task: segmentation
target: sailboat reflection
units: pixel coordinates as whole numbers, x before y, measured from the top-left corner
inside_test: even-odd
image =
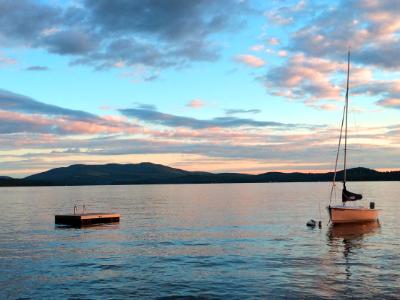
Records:
[[[371,235],[376,234],[379,230],[380,226],[379,221],[370,221],[372,222],[358,223],[347,223],[331,225],[327,233],[328,239],[328,243],[331,247],[334,252],[336,252],[343,247],[343,254],[345,261],[345,266],[346,276],[348,280],[351,276],[351,272],[350,267],[352,263],[351,260],[352,253],[356,252],[358,249],[362,249],[364,245],[364,238]]]

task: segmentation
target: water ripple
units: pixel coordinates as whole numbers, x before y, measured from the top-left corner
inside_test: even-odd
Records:
[[[192,185],[73,187],[5,188],[0,195],[2,209],[0,213],[0,299],[128,299],[132,298],[149,299],[315,299],[342,299],[363,298],[396,299],[400,293],[400,242],[398,238],[400,223],[398,216],[400,205],[392,196],[400,194],[400,186],[396,183],[359,183],[351,184],[376,202],[379,207],[383,208],[379,226],[357,228],[327,227],[311,230],[305,227],[305,221],[318,215],[317,204],[328,191],[328,185],[324,183]],[[121,223],[80,229],[54,227],[54,213],[69,212],[77,200],[82,198],[89,209],[121,212]],[[327,216],[323,215],[323,225],[327,224]]]

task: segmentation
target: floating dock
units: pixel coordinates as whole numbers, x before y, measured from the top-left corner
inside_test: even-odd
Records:
[[[100,213],[94,212],[96,213],[83,213],[79,214],[79,213],[60,215],[55,215],[55,224],[74,226],[75,227],[86,226],[94,224],[107,223],[120,222],[120,214],[114,213]]]

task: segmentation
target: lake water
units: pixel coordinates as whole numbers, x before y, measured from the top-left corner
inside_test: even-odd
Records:
[[[349,184],[350,189],[363,194],[381,209],[380,226],[333,228],[327,226],[328,218],[325,208],[329,194],[329,183],[276,183],[254,184],[177,185],[5,188],[0,188],[0,299],[34,298],[39,299],[69,299],[184,298],[196,299],[309,298],[400,298],[400,182],[358,182]],[[79,229],[54,227],[54,215],[58,213],[70,213],[75,204],[85,204],[89,211],[114,211],[122,214],[121,223]],[[319,218],[318,202],[320,201],[323,220],[323,229],[310,229],[305,226],[306,220]]]

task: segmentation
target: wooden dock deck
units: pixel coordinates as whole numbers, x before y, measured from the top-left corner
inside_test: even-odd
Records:
[[[93,213],[82,213],[59,215],[55,215],[55,224],[59,224],[73,226],[77,226],[77,227],[90,225],[94,224],[105,223],[120,222],[120,214],[114,213],[109,213],[95,212]]]

